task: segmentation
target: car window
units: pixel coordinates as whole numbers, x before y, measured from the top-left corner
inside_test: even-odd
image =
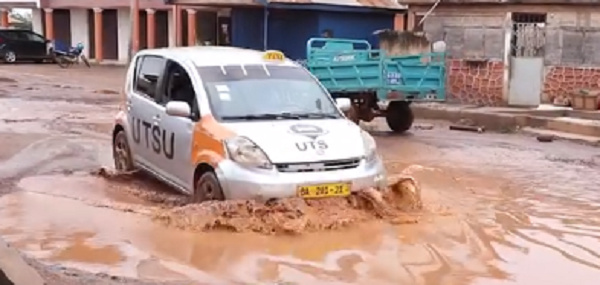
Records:
[[[5,38],[9,40],[19,40],[19,39],[18,35],[16,31],[2,31],[1,33],[0,31],[0,35]]]
[[[242,66],[236,65],[226,65],[224,66],[214,66],[198,67],[198,72],[202,80],[211,105],[212,113],[217,119],[226,120],[247,116],[286,113],[302,115],[317,115],[337,118],[342,117],[328,94],[308,72],[301,67],[279,66],[249,65]]]
[[[165,75],[166,80],[165,83],[165,88],[157,98],[157,103],[164,106],[171,101],[180,101],[185,102],[189,105],[192,112],[192,118],[199,118],[199,110],[193,85],[190,77],[182,66],[174,62],[170,61]]]
[[[134,90],[142,95],[145,95],[149,97],[154,100],[156,93],[158,81],[160,76],[164,69],[166,62],[164,58],[157,56],[142,56],[137,58],[136,65],[134,81]]]
[[[27,40],[36,42],[45,43],[46,41],[47,40],[43,37],[35,33],[31,32],[24,32],[24,36],[28,39]]]
[[[29,41],[28,33],[23,31],[13,31],[17,40],[28,41]]]

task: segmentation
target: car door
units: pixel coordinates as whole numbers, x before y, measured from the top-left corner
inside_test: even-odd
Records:
[[[47,57],[48,53],[48,41],[42,36],[33,32],[29,31],[23,31],[27,39],[26,45],[32,58],[43,58]]]
[[[17,59],[25,59],[29,58],[29,51],[27,47],[25,39],[26,39],[25,35],[18,30],[4,30],[3,33],[4,38],[8,39],[8,46],[7,50],[13,51],[16,55]]]
[[[152,149],[152,136],[151,129],[156,117],[159,115],[159,106],[155,100],[160,83],[163,77],[163,73],[166,61],[163,57],[152,55],[143,55],[136,58],[136,64],[134,72],[131,95],[127,98],[128,116],[129,123],[131,130],[129,140],[133,158],[136,163],[149,170],[155,170],[156,166],[152,163],[156,155]]]
[[[153,128],[153,134],[161,137],[154,140],[161,142],[153,145],[162,149],[162,155],[156,157],[155,164],[160,165],[161,174],[184,189],[193,189],[193,175],[195,167],[192,163],[192,139],[195,122],[199,119],[199,110],[193,86],[189,75],[181,65],[172,61],[168,61],[165,73],[164,88],[160,91],[162,95],[157,101],[160,106],[159,116],[154,121],[159,124],[159,128]],[[192,114],[189,118],[170,116],[166,113],[166,107],[167,103],[173,101],[183,101],[189,103]]]

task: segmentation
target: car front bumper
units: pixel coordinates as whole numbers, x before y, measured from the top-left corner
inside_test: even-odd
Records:
[[[386,176],[383,164],[379,157],[373,161],[368,163],[363,159],[356,168],[327,171],[309,172],[280,172],[276,168],[267,170],[261,169],[244,167],[233,161],[229,160],[222,161],[216,170],[217,175],[227,199],[231,199],[258,200],[262,201],[273,199],[295,197],[297,196],[297,189],[301,186],[332,183],[350,183],[352,192],[371,187],[382,189],[387,186]]]

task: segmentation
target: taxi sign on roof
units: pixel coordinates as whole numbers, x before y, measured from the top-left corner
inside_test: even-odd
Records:
[[[281,51],[273,50],[267,50],[263,56],[263,57],[265,60],[274,61],[284,61],[285,57],[285,56]]]

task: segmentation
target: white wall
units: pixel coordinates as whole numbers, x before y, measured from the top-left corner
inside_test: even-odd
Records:
[[[129,43],[131,35],[131,27],[130,12],[128,8],[123,8],[117,10],[118,16],[118,58],[119,62],[127,62],[128,60]]]
[[[176,27],[175,18],[173,13],[173,9],[169,9],[168,12],[168,29],[169,33],[168,44],[169,47],[173,47],[176,45],[175,28]]]
[[[88,13],[87,9],[71,9],[70,12],[71,44],[72,42],[72,47],[78,43],[83,43],[85,47],[84,51],[84,55],[90,59],[90,53],[89,55],[90,47],[90,38],[89,31]]]
[[[33,31],[43,36],[45,31],[44,31],[43,27],[42,18],[43,9],[32,9],[32,25]]]

